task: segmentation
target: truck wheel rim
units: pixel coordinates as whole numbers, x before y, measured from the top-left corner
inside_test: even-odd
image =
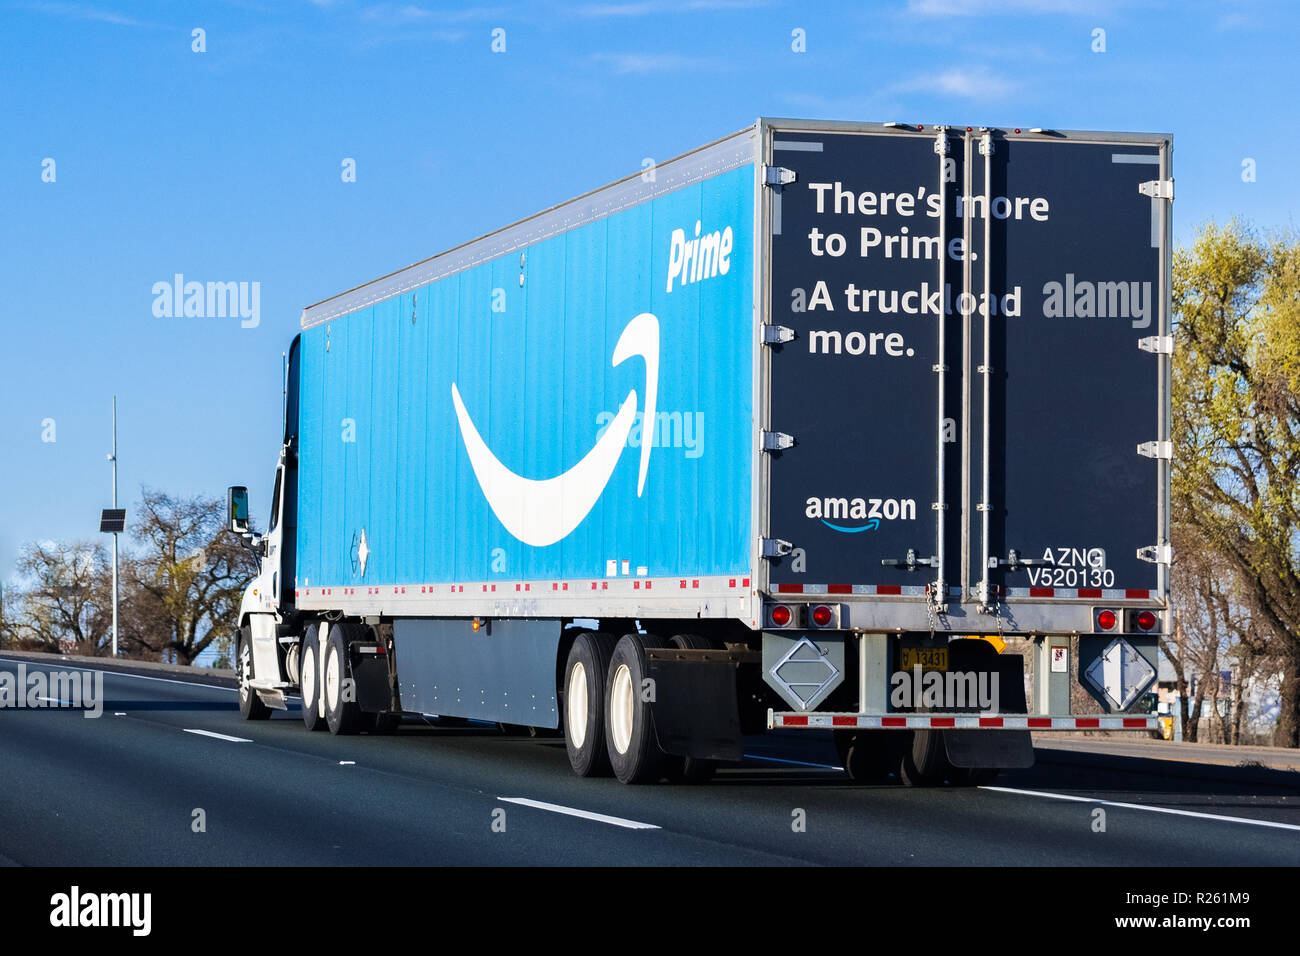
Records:
[[[580,660],[572,666],[569,677],[569,686],[566,703],[568,736],[575,748],[581,749],[585,741],[586,729],[588,717],[588,685],[586,671]]]
[[[339,692],[339,657],[332,646],[327,652],[325,671],[325,699],[327,708],[331,710],[335,709],[337,705]]]
[[[612,740],[618,754],[626,754],[630,746],[633,726],[635,702],[630,668],[625,664],[620,664],[615,672],[610,695],[610,709]]]
[[[240,666],[239,681],[240,695],[242,699],[248,699],[249,692],[250,650],[246,641],[241,641],[240,652]]]
[[[306,648],[302,653],[301,674],[301,690],[304,702],[309,707],[314,705],[316,700],[316,682],[317,676],[315,672],[316,662],[314,649]]]

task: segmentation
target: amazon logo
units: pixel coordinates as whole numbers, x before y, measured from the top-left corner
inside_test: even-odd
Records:
[[[878,529],[883,521],[916,520],[916,504],[915,499],[823,497],[814,496],[807,499],[805,505],[806,518],[819,520],[830,529],[842,533],[860,533]]]

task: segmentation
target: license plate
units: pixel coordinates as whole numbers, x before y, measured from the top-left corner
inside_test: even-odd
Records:
[[[919,665],[923,671],[948,671],[948,648],[900,648],[901,656],[901,670],[909,671]]]

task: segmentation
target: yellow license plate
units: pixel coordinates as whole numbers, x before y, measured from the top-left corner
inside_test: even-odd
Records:
[[[948,648],[908,648],[900,648],[901,656],[901,670],[909,671],[919,665],[923,671],[948,671]]]

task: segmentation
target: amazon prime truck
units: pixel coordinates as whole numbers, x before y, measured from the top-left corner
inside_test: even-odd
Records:
[[[1169,561],[1171,140],[1167,135],[764,119],[727,137],[306,308],[287,358],[283,438],[267,531],[252,531],[246,487],[230,489],[230,528],[263,556],[240,608],[237,660],[242,716],[262,719],[300,694],[305,726],[338,734],[394,732],[405,715],[561,732],[573,771],[631,782],[707,779],[718,763],[740,760],[745,734],[829,730],[855,779],[897,776],[910,785],[974,782],[1033,761],[1030,731],[1156,728],[1143,703],[1156,675],[1157,636],[1168,628]]]

